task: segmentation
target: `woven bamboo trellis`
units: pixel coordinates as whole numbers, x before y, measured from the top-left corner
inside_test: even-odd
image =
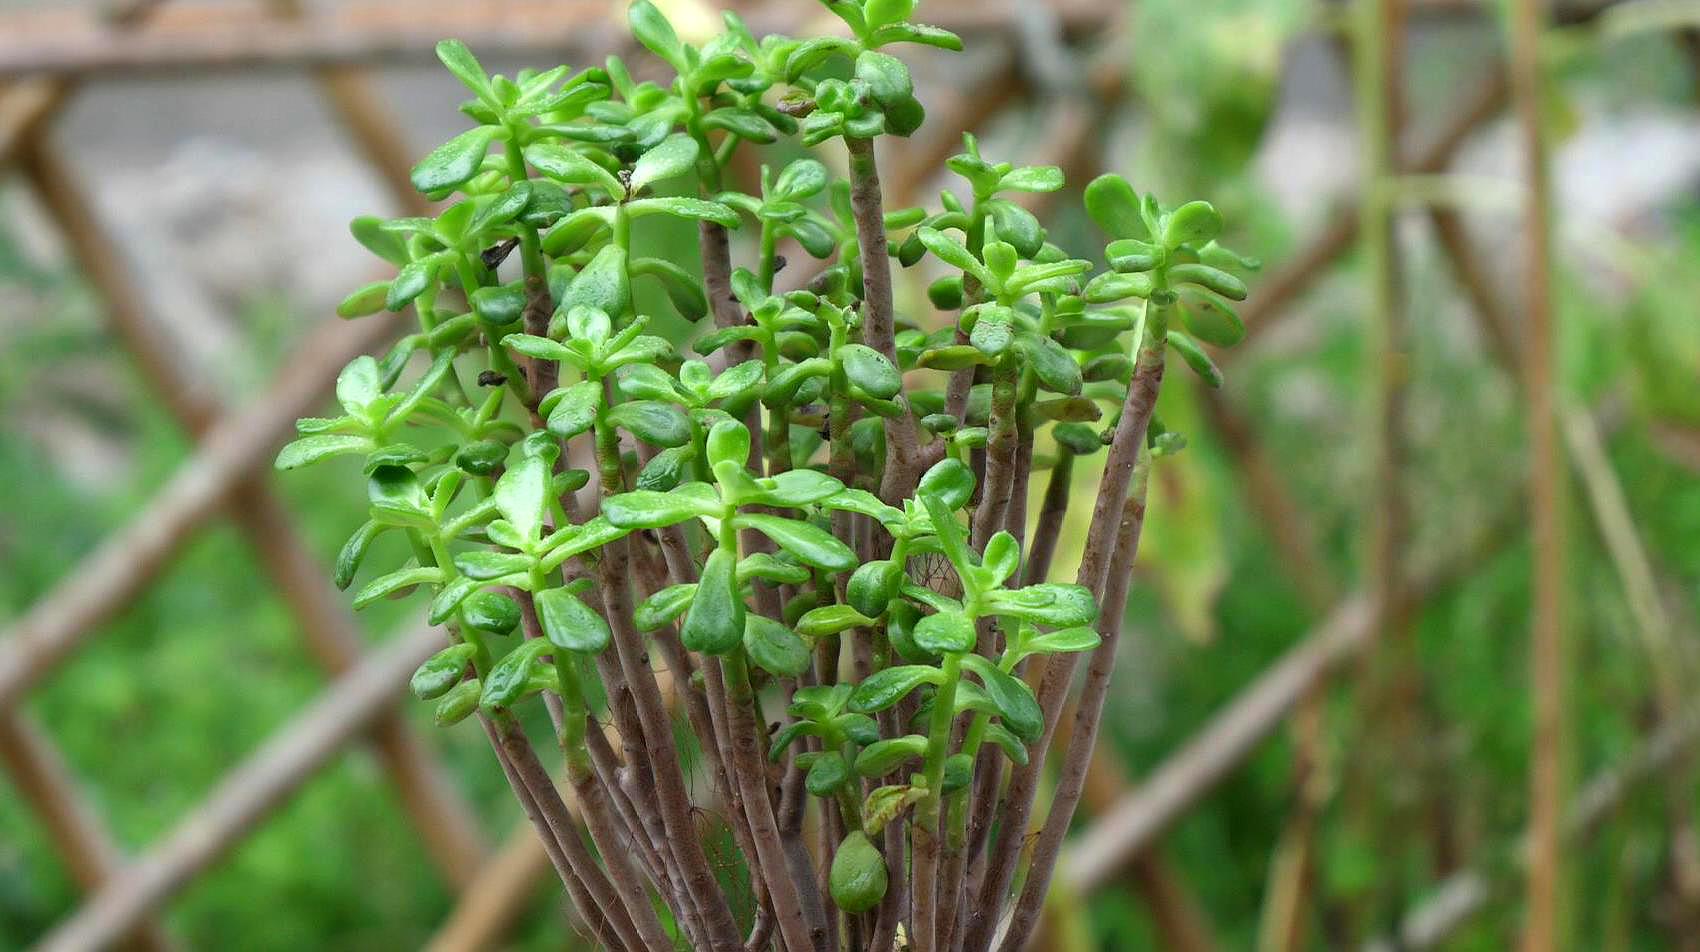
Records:
[[[340,122],[404,209],[425,210],[407,178],[411,162],[364,72],[378,62],[427,60],[436,38],[456,34],[482,52],[590,60],[613,50],[616,5],[603,0],[508,0],[492,4],[356,2],[308,15],[292,0],[172,8],[155,0],[127,0],[103,13],[57,10],[0,16],[0,170],[17,171],[40,198],[106,306],[110,330],[197,446],[154,498],[0,635],[0,765],[38,816],[87,900],[40,947],[77,951],[124,943],[148,950],[174,947],[156,913],[349,745],[370,743],[445,881],[462,893],[431,946],[445,951],[487,948],[519,914],[548,862],[528,826],[521,824],[496,851],[422,740],[397,711],[408,675],[442,640],[423,625],[365,653],[357,624],[268,485],[269,462],[297,418],[312,411],[343,364],[400,331],[397,319],[327,320],[310,333],[269,386],[241,410],[230,410],[206,393],[151,317],[112,235],[52,141],[51,122],[82,82],[133,72],[274,68],[309,70]],[[20,702],[160,573],[194,536],[221,515],[235,522],[288,606],[313,657],[332,680],[327,688],[227,776],[173,831],[135,857],[122,857],[42,728],[25,714]],[[1232,773],[1301,701],[1371,642],[1372,606],[1362,592],[1340,596],[1316,557],[1304,517],[1229,394],[1207,405],[1217,436],[1240,464],[1250,503],[1322,622],[1135,789],[1125,789],[1103,762],[1087,802],[1098,817],[1060,872],[1074,889],[1092,889],[1128,871],[1171,947],[1195,949],[1210,930],[1154,849],[1164,831]],[[927,19],[978,37],[1001,37],[992,66],[971,97],[944,92],[922,134],[888,173],[898,204],[909,204],[960,138],[1031,95],[1046,96],[1047,128],[1028,163],[1062,165],[1072,181],[1084,181],[1104,163],[1098,131],[1119,97],[1124,59],[1117,0],[1057,0],[1045,6],[1012,0],[929,0]],[[1258,281],[1244,316],[1254,336],[1269,327],[1355,245],[1358,219],[1349,210],[1335,218],[1290,261]],[[1697,718],[1671,716],[1642,754],[1589,789],[1577,808],[1575,830],[1583,833],[1622,793],[1700,738]],[[1405,171],[1444,172],[1467,138],[1505,108],[1507,89],[1497,67],[1428,145],[1405,151]],[[1507,324],[1480,279],[1455,216],[1436,211],[1436,232],[1490,337],[1507,342]],[[1487,900],[1486,880],[1461,873],[1446,905],[1413,913],[1412,934],[1431,942]],[[734,4],[758,31],[800,32],[798,0]],[[1412,574],[1418,593],[1447,585],[1509,533],[1495,530],[1439,571]],[[1071,51],[1074,39],[1107,35],[1090,61]],[[1473,4],[1442,0],[1418,5],[1447,13]]]

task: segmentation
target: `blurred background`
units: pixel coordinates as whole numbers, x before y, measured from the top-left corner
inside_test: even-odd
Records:
[[[1550,171],[1550,281],[1529,274],[1525,148],[1505,78],[1508,17],[1495,0],[1384,2],[1379,32],[1324,0],[925,0],[919,17],[963,34],[965,55],[906,48],[929,121],[883,156],[889,206],[938,203],[942,163],[972,130],[991,159],[1063,166],[1072,186],[1044,208],[1054,242],[1088,256],[1102,243],[1079,208],[1078,186],[1109,170],[1172,203],[1206,196],[1226,213],[1233,246],[1265,261],[1244,312],[1252,337],[1229,356],[1222,391],[1171,373],[1160,413],[1191,447],[1159,470],[1105,735],[1044,937],[1056,949],[1509,948],[1523,929],[1531,761],[1559,764],[1557,923],[1572,949],[1700,949],[1695,693],[1700,500],[1700,2],[1558,0],[1543,38],[1538,102]],[[557,948],[570,941],[552,879],[477,730],[440,730],[400,690],[422,643],[413,606],[390,602],[355,616],[328,582],[330,561],[365,507],[352,463],[273,479],[269,462],[296,417],[321,409],[335,371],[394,327],[337,322],[334,303],[379,269],[345,229],[353,215],[408,213],[407,167],[464,126],[460,88],[430,55],[437,38],[462,37],[493,71],[627,55],[620,2],[0,0],[0,949],[26,949],[72,916],[111,923],[138,948]],[[721,8],[738,8],[758,34],[832,29],[813,0],[662,3],[683,34],[713,31]],[[1557,675],[1531,680],[1531,580],[1540,553],[1563,574]],[[1542,451],[1517,368],[1550,315],[1558,444]],[[1563,537],[1537,551],[1527,515],[1530,479],[1559,496]],[[1353,70],[1353,31],[1379,40],[1381,68]],[[1552,701],[1557,731],[1534,731],[1535,700]],[[902,298],[925,321],[923,283],[911,276]]]

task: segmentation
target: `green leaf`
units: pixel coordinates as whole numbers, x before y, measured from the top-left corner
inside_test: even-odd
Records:
[[[609,244],[602,248],[586,267],[576,275],[564,294],[559,306],[562,311],[570,314],[575,307],[585,306],[598,309],[611,316],[626,314],[631,304],[631,292],[627,268],[627,252],[616,244]]]
[[[692,433],[689,419],[678,406],[657,401],[639,400],[617,404],[606,411],[605,418],[609,424],[625,429],[644,442],[657,447],[675,447],[690,443]]]
[[[440,583],[445,577],[444,570],[435,566],[407,568],[383,575],[369,583],[353,597],[352,606],[358,610],[379,600],[419,585]]]
[[[820,503],[824,508],[857,513],[868,517],[888,526],[901,523],[904,519],[903,511],[884,503],[871,493],[863,489],[847,488]]]
[[[1170,214],[1164,229],[1163,241],[1168,248],[1173,249],[1186,244],[1201,244],[1215,238],[1220,232],[1223,224],[1221,216],[1210,203],[1203,201],[1192,201],[1183,205]]]
[[[686,67],[682,45],[673,27],[659,9],[648,0],[638,0],[629,7],[628,21],[634,37],[649,50],[682,73]]]
[[[774,554],[765,552],[757,552],[743,558],[738,564],[737,577],[741,584],[755,578],[759,578],[774,582],[801,586],[812,578],[813,574],[807,567],[783,560]]]
[[[478,97],[494,107],[499,104],[488,76],[477,59],[462,41],[454,39],[445,39],[436,44],[436,54],[440,61]]]
[[[459,187],[477,174],[491,145],[503,131],[496,126],[479,126],[458,135],[434,150],[412,170],[411,180],[417,190],[429,194]]]
[[[995,587],[1002,584],[1014,575],[1020,566],[1021,554],[1020,544],[1012,534],[1006,531],[998,531],[986,543],[982,560],[982,569],[987,583],[985,587]]]
[[[358,418],[366,415],[367,407],[382,395],[382,380],[376,360],[368,355],[361,355],[353,360],[339,373],[336,383],[336,397],[348,414]]]
[[[399,312],[426,290],[436,273],[436,264],[428,259],[406,263],[391,282],[386,298],[385,306],[388,311]]]
[[[742,643],[746,614],[745,607],[735,579],[736,554],[726,549],[716,549],[706,560],[698,585],[680,632],[681,640],[687,649],[707,654],[726,654],[736,649]]]
[[[547,426],[549,432],[564,439],[570,439],[591,429],[595,422],[603,397],[603,389],[597,381],[584,380],[565,389],[549,411]]]
[[[641,632],[654,631],[672,622],[685,613],[693,599],[697,587],[695,583],[684,583],[666,586],[641,602],[634,611],[634,622]]]
[[[460,553],[454,559],[456,568],[465,575],[477,581],[490,581],[530,571],[535,561],[523,554],[479,550]]]
[[[970,334],[970,344],[989,357],[997,358],[1003,354],[1014,340],[1013,315],[1009,309],[996,305],[979,305],[977,319]]]
[[[490,710],[507,707],[521,699],[529,682],[532,668],[538,658],[549,650],[550,644],[541,638],[519,644],[492,667],[485,678],[479,702],[483,708]]]
[[[1000,191],[1009,190],[1028,192],[1045,193],[1057,191],[1064,187],[1065,179],[1062,170],[1055,166],[1019,167],[1004,175],[997,186]]]
[[[549,642],[560,649],[587,654],[598,654],[610,644],[611,630],[601,615],[565,588],[553,588],[535,594],[535,603],[539,621]]]
[[[942,654],[959,654],[972,651],[976,643],[975,623],[963,612],[952,610],[945,610],[922,618],[915,626],[913,634],[915,644],[924,650]]]
[[[747,614],[742,644],[753,663],[772,674],[783,677],[797,677],[810,667],[812,660],[812,650],[796,633],[782,623],[758,614]]]
[[[534,540],[540,537],[548,506],[551,483],[548,463],[537,457],[527,457],[510,466],[496,484],[494,491],[494,500],[500,512],[523,539]]]
[[[848,705],[850,710],[861,714],[872,714],[890,707],[895,704],[921,684],[939,684],[943,678],[943,671],[927,665],[904,665],[887,668],[871,675],[855,688]]]
[[[1067,395],[1075,395],[1081,393],[1084,382],[1081,368],[1071,353],[1051,338],[1033,333],[1022,332],[1016,336],[1015,345],[1026,366],[1034,371],[1036,378],[1047,390]]]
[[[973,254],[966,246],[947,233],[924,226],[916,231],[923,245],[940,260],[950,265],[973,275],[983,284],[990,286],[993,282],[989,271]]]
[[[280,451],[273,465],[279,470],[289,470],[306,466],[337,455],[364,454],[373,450],[376,445],[368,437],[342,434],[319,434],[299,438],[284,446]]]
[[[384,465],[373,470],[368,477],[368,502],[373,518],[387,525],[421,528],[434,528],[435,523],[430,510],[429,500],[416,474],[406,466]]]
[[[1084,201],[1088,214],[1101,229],[1113,238],[1143,238],[1148,236],[1140,212],[1140,200],[1129,183],[1119,175],[1105,173],[1089,183],[1084,191]]]
[[[470,596],[461,604],[461,617],[465,623],[478,630],[501,636],[511,633],[521,622],[521,613],[517,604],[508,596],[492,591],[480,591]]]
[[[1246,333],[1244,324],[1237,312],[1226,303],[1212,296],[1201,293],[1189,293],[1184,300],[1183,312],[1187,329],[1198,339],[1217,347],[1232,347],[1244,339]]]
[[[751,452],[752,438],[746,426],[738,420],[722,419],[711,428],[705,439],[706,458],[711,467],[717,468],[722,464],[730,464],[740,467],[745,466]]]
[[[634,165],[630,177],[630,191],[635,194],[651,183],[681,175],[693,169],[699,153],[699,146],[695,139],[681,133],[669,137],[640,157]]]
[[[855,67],[856,77],[867,85],[869,92],[876,103],[888,109],[895,105],[913,99],[913,81],[908,68],[902,61],[890,55],[873,50],[866,50],[857,56]]]
[[[843,542],[828,532],[808,523],[776,516],[748,513],[740,513],[734,521],[739,527],[755,529],[807,564],[832,572],[848,571],[858,563],[855,553]]]
[[[1039,739],[1044,727],[1043,714],[1031,688],[1023,681],[1003,671],[978,654],[963,657],[962,664],[979,678],[1000,713],[1003,722],[1018,737],[1029,742]]]
[[[850,776],[849,769],[838,751],[826,751],[816,758],[810,765],[804,784],[812,795],[824,797],[832,795]]]
[[[972,496],[976,480],[972,471],[966,464],[954,458],[948,457],[930,468],[919,481],[916,492],[917,496],[932,496],[944,505],[947,510],[955,511],[965,505]]]
[[[474,645],[462,643],[452,645],[437,653],[420,665],[410,680],[410,691],[421,700],[434,700],[444,695],[458,683],[471,665],[475,650]]]
[[[879,741],[863,749],[857,756],[855,770],[859,776],[874,778],[881,777],[891,773],[905,762],[925,756],[928,743],[927,737],[919,735],[908,735],[901,737]]]
[[[1043,248],[1046,232],[1037,218],[1025,209],[1011,202],[1003,200],[990,200],[986,205],[998,239],[1013,246],[1021,257],[1031,259],[1040,254]]]
[[[852,830],[837,847],[829,872],[829,891],[835,905],[852,915],[868,912],[878,906],[889,888],[888,873],[885,860],[866,833],[860,830]],[[815,790],[814,768],[812,768],[807,783],[811,791]],[[837,788],[837,783],[826,788],[828,792]],[[872,0],[876,3],[894,0]]]
[[[749,360],[725,370],[710,383],[707,389],[707,395],[710,400],[725,400],[746,395],[761,385],[765,370],[761,360]]]
[[[1030,760],[1026,746],[1011,732],[1006,728],[994,723],[988,724],[985,734],[985,739],[994,743],[1015,763],[1019,766],[1026,766]]]
[[[874,618],[884,615],[892,602],[898,595],[904,576],[903,566],[889,559],[866,562],[855,570],[847,584],[847,602],[863,615]]]
[[[986,597],[987,608],[991,613],[1022,618],[1038,623],[1062,627],[1088,625],[1097,619],[1098,608],[1089,589],[1079,585],[1055,583],[1042,583],[1015,590],[989,592]]]
[[[399,267],[411,260],[402,236],[384,227],[384,220],[374,216],[358,216],[350,222],[350,232],[361,245],[384,260]]]
[[[482,688],[481,682],[477,678],[467,681],[461,681],[440,700],[434,712],[434,722],[441,727],[451,726],[466,718],[476,709]]]
[[[908,20],[915,8],[915,0],[866,0],[862,10],[867,29],[871,31]]]
[[[1094,650],[1102,643],[1101,636],[1089,626],[1078,626],[1040,634],[1023,642],[1021,646],[1021,656],[1040,654],[1073,653]]]
[[[602,514],[611,525],[623,529],[653,529],[684,522],[697,517],[718,515],[722,509],[719,498],[710,485],[703,483],[687,483],[670,492],[661,492],[638,490],[610,497],[604,502]]]
[[[1145,271],[1154,268],[1162,259],[1162,250],[1147,242],[1130,238],[1112,241],[1105,248],[1106,257],[1113,268],[1119,272],[1129,273]]]
[[[641,217],[652,214],[666,214],[674,217],[692,220],[707,220],[735,230],[742,224],[742,219],[729,207],[718,202],[680,196],[664,196],[641,199],[627,203],[626,212],[633,217]]]
[[[791,162],[780,172],[773,185],[771,199],[796,201],[814,196],[824,190],[829,181],[829,175],[823,163],[813,158],[801,158]]]
[[[1179,331],[1169,331],[1166,338],[1168,345],[1176,351],[1193,372],[1199,376],[1208,386],[1219,389],[1223,384],[1224,378],[1221,370],[1196,341]]]
[[[1171,284],[1182,283],[1196,284],[1231,300],[1242,301],[1247,297],[1248,291],[1243,281],[1229,273],[1206,264],[1196,263],[1183,263],[1170,266],[1167,271],[1167,278]]]
[[[429,624],[440,625],[447,621],[464,601],[483,584],[480,580],[465,576],[461,576],[443,586],[432,600],[427,616]]]
[[[835,495],[845,488],[836,478],[812,469],[798,469],[780,473],[773,477],[759,481],[761,488],[759,503],[767,505],[796,508],[816,503]]]
[[[843,367],[850,382],[870,395],[880,399],[891,399],[902,391],[902,376],[885,356],[872,348],[862,344],[852,343],[843,346],[835,354]]]
[[[527,302],[523,287],[516,283],[508,285],[477,288],[470,297],[470,302],[479,321],[492,327],[502,327],[520,320]]]
[[[524,156],[531,165],[550,178],[567,185],[598,187],[616,200],[626,197],[626,189],[614,175],[600,165],[571,148],[550,142],[537,142],[525,148]]]
[[[522,355],[536,359],[559,362],[569,359],[574,353],[562,343],[545,337],[517,333],[505,335],[502,339],[501,344]]]
[[[350,584],[371,543],[388,527],[384,526],[373,520],[368,520],[361,525],[349,538],[341,548],[336,559],[334,574],[334,583],[339,590],[346,590]]]
[[[868,626],[874,624],[874,619],[862,615],[849,605],[834,604],[819,607],[808,611],[797,621],[796,630],[805,637],[816,638],[830,636],[851,628]]]
[[[699,279],[674,262],[658,258],[639,258],[631,260],[629,266],[631,274],[653,277],[662,287],[675,310],[688,321],[696,321],[708,315],[708,303]]]
[[[366,285],[351,293],[338,304],[336,311],[339,317],[350,319],[377,313],[385,308],[388,298],[390,281],[378,281]]]

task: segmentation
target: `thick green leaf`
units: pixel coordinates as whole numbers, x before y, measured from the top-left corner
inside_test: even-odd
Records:
[[[523,554],[478,550],[455,555],[455,567],[465,575],[478,581],[488,581],[527,572],[532,568],[533,560]]]
[[[906,665],[887,668],[871,675],[856,687],[848,704],[849,709],[857,713],[872,714],[890,707],[895,704],[921,684],[939,684],[943,677],[942,671],[929,665]]]
[[[1143,238],[1148,236],[1140,212],[1140,200],[1129,183],[1119,175],[1105,174],[1093,180],[1085,189],[1084,200],[1089,215],[1100,228],[1113,238]]]
[[[824,190],[829,181],[828,171],[821,162],[812,158],[801,158],[791,162],[781,171],[775,181],[770,199],[795,201],[811,197]]]
[[[390,281],[378,281],[366,285],[351,293],[340,302],[335,310],[339,317],[354,318],[374,314],[385,309],[389,293]]]
[[[645,400],[617,404],[606,411],[605,418],[609,424],[625,429],[644,442],[657,447],[676,447],[689,443],[692,435],[690,422],[684,411],[674,404]]]
[[[1029,639],[1022,644],[1022,655],[1066,653],[1073,653],[1094,650],[1102,643],[1101,636],[1089,626],[1079,626],[1043,633]]]
[[[1011,591],[995,591],[987,594],[987,607],[992,613],[1026,619],[1037,623],[1063,627],[1086,625],[1096,620],[1098,608],[1089,589],[1079,585],[1056,583],[1042,583]]]
[[[863,615],[874,618],[884,615],[893,600],[897,597],[904,574],[902,567],[890,559],[869,561],[857,568],[850,578],[847,588],[847,602]]]
[[[744,513],[738,515],[735,521],[740,528],[752,528],[760,532],[784,549],[806,563],[831,572],[848,571],[857,564],[857,558],[849,547],[830,533],[809,523],[770,515]]]
[[[613,243],[601,248],[598,253],[573,280],[562,297],[559,308],[567,313],[580,306],[596,308],[611,316],[626,315],[631,305],[631,291],[626,263],[627,255],[624,249]]]
[[[1020,544],[1013,535],[1006,531],[998,531],[986,542],[982,563],[982,570],[990,587],[1000,585],[1015,574],[1020,565],[1021,553]]]
[[[605,168],[571,148],[552,142],[537,142],[525,148],[524,154],[529,163],[550,178],[567,185],[597,187],[616,200],[626,197],[626,189],[616,177]]]
[[[587,654],[601,653],[611,641],[611,630],[601,615],[565,588],[553,588],[535,594],[535,603],[539,621],[549,642],[560,649]]]
[[[955,511],[965,505],[972,496],[976,480],[971,469],[964,463],[954,458],[948,457],[931,467],[922,477],[917,487],[917,496],[932,496],[941,502],[947,510]]]
[[[783,472],[769,479],[760,480],[761,489],[760,502],[766,505],[795,508],[813,504],[836,495],[844,489],[843,484],[833,477],[813,469],[798,469]]]
[[[521,621],[521,613],[518,605],[509,596],[493,591],[481,591],[471,595],[461,604],[461,619],[475,629],[497,635],[506,635],[514,631]]]
[[[990,271],[973,254],[964,244],[943,231],[924,226],[916,231],[922,243],[928,250],[945,263],[976,276],[982,283],[988,285],[992,284]]]
[[[425,661],[416,671],[410,680],[410,689],[414,695],[422,700],[434,700],[441,697],[459,683],[471,664],[476,649],[470,644],[462,643],[449,646]]]
[[[1166,274],[1171,283],[1189,283],[1196,284],[1231,300],[1242,301],[1248,296],[1248,289],[1240,279],[1227,272],[1205,264],[1197,263],[1183,263],[1170,266]]]
[[[651,183],[681,175],[693,169],[699,153],[699,146],[695,139],[683,134],[676,134],[666,139],[640,157],[633,167],[630,178],[630,191],[635,194]]]
[[[863,749],[857,756],[855,770],[858,775],[865,777],[882,777],[894,771],[904,763],[925,756],[928,741],[926,737],[919,735],[907,735],[902,737],[879,741]]]
[[[529,540],[540,538],[547,508],[551,486],[549,466],[542,458],[527,457],[510,466],[496,484],[494,492],[495,503],[505,519],[512,525],[521,538]]]
[[[391,282],[386,298],[385,305],[386,309],[393,312],[399,312],[422,293],[434,278],[436,269],[435,263],[428,259],[410,262],[402,266],[397,275]]]
[[[384,598],[422,584],[436,584],[442,582],[445,575],[444,570],[435,566],[425,567],[413,567],[392,572],[375,579],[360,590],[353,598],[352,605],[357,610]]]
[[[651,632],[671,623],[685,613],[693,598],[697,587],[695,583],[683,583],[664,587],[640,603],[634,611],[634,622],[640,631]]]
[[[387,527],[368,519],[349,538],[339,551],[335,564],[334,581],[338,590],[346,590],[350,584],[371,544]]]
[[[863,14],[867,29],[871,31],[890,25],[906,21],[914,12],[915,0],[868,0],[863,6]]]
[[[525,642],[517,646],[493,666],[485,678],[479,702],[482,707],[488,710],[508,707],[522,698],[529,682],[532,669],[538,658],[549,651],[550,645],[546,640],[538,639]]]
[[[1163,238],[1165,245],[1172,250],[1184,244],[1201,244],[1215,238],[1220,232],[1223,224],[1221,216],[1210,203],[1203,201],[1193,201],[1185,204],[1171,213],[1165,226]]]
[[[1044,729],[1043,714],[1031,688],[1023,681],[1003,671],[979,655],[970,655],[963,658],[963,665],[978,677],[998,709],[1003,722],[1017,737],[1030,742],[1039,738]]]
[[[902,390],[902,375],[881,353],[866,345],[853,343],[844,346],[835,352],[850,382],[872,396],[882,399],[892,399]]]
[[[681,640],[686,648],[705,654],[726,654],[736,649],[742,643],[746,614],[745,607],[735,579],[736,554],[726,549],[716,549],[706,560],[698,585],[680,632]]]
[[[491,126],[479,126],[454,137],[433,151],[412,169],[411,180],[417,190],[428,194],[458,187],[476,175],[491,144],[502,133],[499,128]]]
[[[985,738],[998,746],[1010,760],[1020,766],[1026,766],[1029,761],[1028,751],[1022,741],[1006,728],[996,723],[987,725]]]
[[[681,43],[675,31],[662,12],[648,0],[637,0],[628,9],[628,20],[633,36],[649,50],[682,72],[685,67],[685,61]]]
[[[1220,388],[1223,384],[1224,378],[1221,370],[1198,343],[1180,331],[1169,331],[1166,338],[1168,345],[1178,353],[1193,372],[1212,388]]]
[[[1026,366],[1032,370],[1040,383],[1049,391],[1069,395],[1080,394],[1084,382],[1081,369],[1072,354],[1051,338],[1034,333],[1023,332],[1017,335],[1015,342],[1017,351],[1021,355]]]
[[[976,643],[975,623],[963,612],[952,610],[945,610],[923,618],[915,625],[913,637],[916,645],[924,650],[942,654],[959,654],[972,651]]]
[[[874,619],[862,615],[849,605],[834,604],[815,608],[805,613],[796,623],[796,630],[806,637],[817,638],[833,635],[851,628],[867,626],[874,623]]]
[[[564,439],[569,439],[590,430],[594,424],[603,398],[603,391],[600,384],[591,380],[584,380],[565,389],[549,411],[547,426],[549,432]]]
[[[879,905],[889,888],[886,861],[867,834],[861,830],[852,830],[837,847],[829,873],[829,892],[838,908],[852,915],[868,912]],[[816,785],[813,767],[807,781],[812,793]],[[836,783],[825,788],[829,792],[837,787]],[[888,3],[894,0],[874,0]]]
[[[603,505],[603,515],[610,524],[621,529],[653,529],[684,522],[700,516],[715,516],[721,512],[721,502],[712,487],[704,483],[687,483],[670,492],[661,492],[637,490],[608,498]]]
[[[653,214],[664,214],[683,219],[711,221],[728,228],[738,228],[742,222],[737,213],[727,206],[717,202],[681,196],[663,196],[637,200],[627,203],[627,213],[635,218]]]
[[[870,836],[877,836],[886,825],[900,817],[905,810],[926,797],[926,789],[909,785],[890,785],[877,788],[868,794],[862,806],[863,828]]]
[[[431,514],[429,500],[416,474],[406,466],[384,465],[373,469],[368,478],[368,505],[373,518],[387,525],[417,528],[434,528],[435,524]]]
[[[1008,190],[1028,192],[1052,192],[1060,190],[1065,184],[1064,174],[1060,168],[1055,166],[1034,166],[1017,168],[1004,175],[998,185],[999,190]]]
[[[804,784],[812,795],[825,797],[832,795],[850,776],[849,768],[838,751],[826,751],[816,758],[810,765]]]
[[[445,39],[436,44],[436,55],[443,64],[474,93],[481,99],[492,105],[497,103],[490,80],[480,63],[464,43],[455,39]]]
[[[451,726],[463,720],[477,709],[478,703],[482,688],[481,682],[477,678],[456,684],[439,702],[434,712],[434,722],[441,727]]]
[[[289,470],[312,464],[337,455],[364,454],[375,449],[375,444],[368,437],[342,434],[318,434],[300,438],[284,446],[280,451],[273,465],[279,470]]]
[[[440,625],[447,621],[461,604],[484,583],[468,576],[460,576],[441,588],[433,598],[428,610],[428,622],[433,625]]]
[[[1244,339],[1246,332],[1244,324],[1237,312],[1229,305],[1213,296],[1200,293],[1190,293],[1185,296],[1183,310],[1187,328],[1197,339],[1218,347],[1232,347]]]
[[[573,352],[563,344],[549,338],[533,335],[516,333],[503,336],[501,344],[524,356],[540,360],[559,361],[567,360]]]
[[[753,663],[772,674],[783,677],[796,677],[808,669],[812,661],[812,650],[796,633],[782,623],[758,614],[747,614],[743,639],[745,650]]]

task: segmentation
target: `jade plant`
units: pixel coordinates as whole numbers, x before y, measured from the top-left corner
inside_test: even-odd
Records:
[[[1247,261],[1217,243],[1223,221],[1201,200],[1167,208],[1110,174],[1084,187],[1085,209],[1109,241],[1086,258],[1058,249],[1023,197],[1065,189],[1061,170],[990,161],[971,136],[947,166],[963,183],[934,209],[886,209],[875,143],[915,133],[925,116],[899,52],[908,44],[959,50],[954,34],[912,21],[913,0],[830,0],[847,34],[801,40],[752,34],[729,12],[722,33],[698,47],[681,39],[652,3],[629,8],[632,34],[670,70],[668,82],[638,81],[624,63],[490,76],[461,42],[443,41],[437,53],[472,94],[460,109],[473,123],[414,168],[414,185],[443,209],[434,217],[355,220],[353,236],[396,270],[342,302],[342,317],[411,311],[407,333],[382,356],[356,358],[336,380],[342,416],[304,420],[276,463],[285,470],[344,455],[362,459],[371,513],[337,557],[336,584],[360,583],[354,606],[416,595],[447,643],[411,680],[441,725],[480,723],[520,804],[537,828],[585,934],[606,949],[1020,949],[1031,937],[1096,737],[1144,512],[1148,469],[1183,443],[1153,416],[1171,351],[1211,387],[1222,381],[1207,349],[1237,343]],[[1073,581],[1049,577],[1075,499],[1092,501]],[[573,812],[520,722],[532,705],[548,714]],[[654,243],[648,219],[689,221],[697,249],[688,261]],[[789,161],[738,191],[736,153],[768,148]],[[710,839],[725,834],[741,855],[747,877],[710,860]],[[1089,659],[1065,745],[1054,741],[1083,659]],[[893,270],[916,275],[914,309],[895,306]],[[1027,503],[1036,472],[1049,480],[1034,519]],[[1045,813],[1034,812],[1050,769],[1058,771]],[[1102,456],[1100,477],[1081,495],[1087,461]]]

